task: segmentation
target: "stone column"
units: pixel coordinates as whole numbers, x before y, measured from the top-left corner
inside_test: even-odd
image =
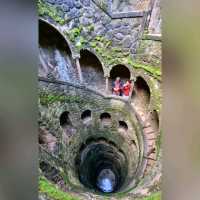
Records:
[[[76,67],[77,69],[80,82],[81,83],[83,83],[82,71],[81,70],[79,59],[80,59],[80,55],[74,55],[73,58],[75,61]]]
[[[135,83],[135,79],[136,78],[132,77],[129,79],[133,82],[131,82],[131,87],[132,85],[129,95],[129,101],[131,101],[133,91],[134,81]]]
[[[107,76],[105,77],[106,81],[106,94],[109,94],[109,77]]]
[[[76,58],[76,64],[79,76],[80,82],[83,83],[83,80],[82,73],[80,65],[79,58]]]

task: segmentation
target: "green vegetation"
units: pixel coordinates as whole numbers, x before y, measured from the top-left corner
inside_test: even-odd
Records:
[[[143,69],[144,70],[154,77],[155,78],[159,80],[161,79],[161,71],[160,67],[148,65],[137,63],[133,62],[131,58],[129,56],[128,60],[128,64],[135,68],[139,69]]]
[[[72,103],[81,103],[84,101],[82,100],[77,96],[69,96],[54,94],[50,94],[46,92],[41,92],[39,96],[40,96],[40,103],[43,105],[53,104],[54,102],[58,102],[65,103],[63,102]]]
[[[68,31],[64,31],[64,33],[68,38],[69,36],[70,41],[74,43],[75,43],[76,48],[79,50],[80,50],[87,44],[87,40],[82,36],[81,35],[82,29],[83,31],[83,26],[79,26],[79,27],[74,28]],[[92,26],[89,26],[89,29],[92,30]]]
[[[59,17],[59,13],[63,12],[62,11],[56,7],[55,6],[51,6],[41,0],[38,0],[37,4],[38,10],[40,16],[44,16],[46,15],[52,18],[53,20],[61,25],[64,25],[65,24],[65,20],[60,16]]]
[[[74,42],[76,41],[76,38],[80,37],[81,33],[81,32],[83,28],[84,27],[80,26],[77,28],[77,27],[72,29],[69,31],[64,31],[64,34],[68,36],[71,41]]]
[[[48,196],[50,198],[56,200],[79,200],[78,198],[74,197],[73,197],[70,195],[64,192],[53,184],[48,181],[45,177],[40,177],[39,180],[39,192],[44,194]]]

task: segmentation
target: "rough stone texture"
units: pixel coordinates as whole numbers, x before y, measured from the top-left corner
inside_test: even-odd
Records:
[[[68,84],[61,84],[41,81],[40,84],[40,94],[45,93],[53,97],[59,99],[54,95],[66,96],[66,101],[61,101],[57,100],[53,101],[50,98],[41,96],[39,109],[40,113],[39,121],[42,122],[42,126],[48,129],[57,139],[60,146],[58,154],[49,156],[46,152],[52,153],[44,145],[43,147],[47,152],[41,151],[41,161],[50,162],[50,165],[55,167],[62,168],[68,177],[70,181],[68,186],[72,188],[74,184],[79,191],[82,191],[82,186],[78,180],[76,172],[73,164],[81,144],[85,142],[87,138],[105,138],[117,144],[120,144],[120,148],[124,151],[129,160],[128,170],[129,172],[128,176],[130,179],[125,180],[128,185],[121,189],[126,190],[134,187],[136,182],[138,181],[136,177],[140,178],[142,171],[139,170],[135,175],[136,165],[135,161],[140,165],[145,165],[149,166],[150,165],[137,157],[142,153],[143,140],[141,130],[138,125],[138,121],[134,113],[134,108],[132,112],[125,100],[106,98],[100,94],[81,86],[75,86]],[[70,111],[69,115],[72,126],[75,130],[74,134],[66,137],[64,129],[59,124],[59,116],[65,111]],[[112,117],[112,127],[101,127],[100,114],[104,112],[109,112]],[[92,110],[92,121],[88,125],[82,122],[80,118],[82,112],[88,109]],[[120,131],[117,129],[119,119],[127,122],[129,128],[129,132]],[[148,142],[149,146],[155,145],[155,141]],[[138,151],[139,145],[140,147],[140,151]],[[153,156],[149,154],[149,158]],[[134,179],[130,178],[134,175]],[[146,150],[143,151],[146,155]],[[134,143],[130,142],[134,140]]]
[[[154,66],[160,67],[161,65],[161,60],[162,56],[161,55],[162,51],[161,40],[162,40],[161,27],[162,20],[161,19],[161,11],[160,13],[161,7],[161,0],[155,0],[153,5],[152,12],[147,24],[146,31],[143,37],[143,40],[140,41],[140,44],[138,49],[137,50],[137,59],[142,63],[147,63]]]
[[[146,63],[154,66],[159,68],[161,65],[162,60],[161,59],[161,55],[162,51],[161,50],[162,46],[161,41],[157,41],[149,39],[145,39],[145,37],[140,43],[140,45],[138,49],[137,50],[137,54],[136,59],[141,63]]]
[[[62,0],[58,1],[51,1],[46,0],[49,4],[55,7],[60,8],[64,12],[65,18],[69,22],[65,25],[64,30],[66,31],[71,30],[69,26],[70,22],[76,19],[79,19],[80,23],[77,24],[77,27],[80,27],[81,23],[83,26],[87,26],[91,25],[94,26],[94,37],[97,36],[102,35],[109,39],[115,37],[120,39],[120,40],[124,37],[129,36],[131,44],[128,46],[137,46],[132,44],[137,43],[140,36],[139,37],[139,32],[143,30],[141,25],[145,23],[145,17],[128,18],[120,19],[113,19],[104,12],[103,12],[101,8],[97,6],[94,2],[90,1],[84,1],[73,3],[75,1],[66,1]],[[51,21],[49,17],[43,14],[43,18],[48,19],[46,20]],[[132,28],[134,27],[135,32],[132,32]],[[98,26],[98,30],[103,30],[101,31],[96,31]],[[111,29],[111,36],[109,36],[109,34]],[[119,37],[118,33],[122,34]],[[123,50],[123,45],[122,47],[122,52]],[[56,25],[59,26],[59,24]],[[116,46],[118,46],[117,43]],[[95,22],[94,24],[92,23]],[[126,44],[125,47],[126,49]]]
[[[161,0],[155,0],[154,6],[152,12],[149,24],[148,31],[151,34],[161,34],[161,26],[162,22],[161,15]]]
[[[51,180],[51,175],[54,171],[61,182],[54,183],[64,191],[74,195],[75,193],[81,199],[95,199],[102,200],[104,197],[84,188],[78,179],[75,167],[75,158],[81,146],[90,136],[94,139],[104,138],[122,150],[129,159],[128,166],[128,178],[120,191],[130,191],[121,198],[125,199],[131,199],[148,195],[152,192],[160,190],[161,160],[159,117],[161,106],[160,81],[147,70],[135,68],[129,62],[130,57],[139,62],[155,66],[153,70],[160,67],[161,61],[161,40],[149,34],[153,30],[159,31],[159,14],[152,15],[149,24],[144,13],[147,9],[149,1],[131,1],[113,1],[113,8],[110,1],[90,0],[44,0],[51,12],[46,11],[40,15],[41,19],[50,25],[41,38],[47,38],[50,43],[46,46],[46,42],[40,42],[40,63],[39,74],[40,78],[39,93],[40,159],[40,163],[46,162],[48,166],[47,175]],[[105,91],[105,77],[111,76],[112,69],[119,64],[126,66],[130,74],[124,80],[131,78],[135,82],[138,76],[142,77],[149,87],[150,92],[149,101],[146,100],[147,94],[144,88],[136,87],[133,96],[128,99],[113,96]],[[82,62],[81,53],[84,48],[97,57],[95,63],[100,62],[100,67],[96,68],[94,63],[90,64]],[[69,111],[70,123],[60,126],[60,116],[65,111]],[[111,121],[100,120],[100,115],[107,111],[111,116]],[[83,121],[80,115],[87,110],[91,110],[92,116]],[[82,83],[78,74],[77,59],[79,60],[83,78]],[[119,120],[127,123],[128,131],[119,126]],[[153,12],[158,13],[160,0],[154,4]],[[149,25],[148,39],[144,33],[145,24]],[[111,92],[111,85],[115,77],[109,77],[108,88]],[[57,30],[57,34],[51,37],[44,34]],[[92,60],[92,56],[82,56],[87,60]],[[49,199],[44,195],[40,195],[40,199]],[[56,42],[58,35],[64,39]],[[122,70],[117,74],[122,77]],[[63,49],[62,44],[67,44]],[[153,16],[158,17],[157,21]],[[156,20],[156,24],[151,22]],[[115,195],[111,199],[116,199]]]

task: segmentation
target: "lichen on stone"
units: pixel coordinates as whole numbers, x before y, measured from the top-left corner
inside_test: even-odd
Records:
[[[37,4],[39,16],[48,16],[53,19],[53,20],[61,25],[64,25],[65,24],[65,20],[60,16],[59,17],[58,12],[63,12],[60,10],[55,6],[49,5],[42,0],[38,0]]]

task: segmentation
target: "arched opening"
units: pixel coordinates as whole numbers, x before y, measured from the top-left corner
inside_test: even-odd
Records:
[[[51,25],[46,22],[39,20],[39,62],[40,60],[39,67],[39,76],[51,79],[54,79],[62,81],[66,81],[75,82],[78,80],[78,76],[76,71],[76,67],[74,67],[70,49],[65,39],[58,30]]]
[[[121,151],[118,149],[116,144],[112,145],[105,140],[91,140],[90,138],[90,142],[87,142],[87,145],[80,149],[78,154],[76,158],[76,171],[79,177],[80,182],[87,188],[96,190],[102,193],[113,193],[119,191],[125,182],[127,175],[128,170],[127,165],[128,167],[128,162],[126,156],[123,151]]]
[[[82,72],[83,79],[83,83],[88,87],[97,91],[105,92],[105,81],[104,74],[101,62],[99,60],[94,54],[87,50],[81,50],[80,55],[81,55],[80,60],[80,64]]]
[[[112,120],[111,119],[111,115],[109,113],[105,112],[106,113],[102,113],[100,116],[100,119],[103,126],[111,126]]]
[[[145,80],[142,77],[138,76],[134,84],[134,89],[132,95],[132,99],[135,106],[142,111],[145,111],[147,108],[149,104],[150,100],[150,89],[148,85]]]
[[[128,131],[128,127],[127,123],[123,121],[119,121],[119,126],[118,130],[121,132],[125,132]]]
[[[68,111],[64,111],[60,116],[60,126],[64,128],[64,127],[68,125],[72,125],[72,124],[69,117],[69,112]]]
[[[110,72],[110,86],[109,90],[111,94],[112,90],[113,86],[114,88],[114,83],[117,77],[119,77],[121,81],[121,83],[122,87],[124,83],[128,80],[130,80],[131,75],[129,70],[126,66],[122,65],[118,65],[114,66]]]
[[[68,111],[64,111],[60,116],[60,126],[63,128],[64,132],[64,140],[76,133],[76,130],[73,126],[71,121],[69,117],[69,113]]]
[[[86,124],[90,122],[92,118],[91,113],[91,111],[89,110],[85,110],[81,115],[81,119],[82,119],[84,124]]]

